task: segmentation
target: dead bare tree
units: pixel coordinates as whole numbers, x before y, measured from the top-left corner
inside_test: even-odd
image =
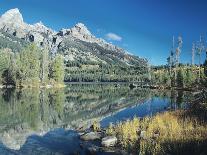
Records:
[[[180,62],[180,55],[183,42],[182,38],[183,37],[179,36],[177,42],[178,45],[175,52],[175,82],[177,78],[177,72],[178,66]]]
[[[191,62],[192,66],[196,63],[194,62],[195,56],[195,43],[193,43],[192,46],[192,57]]]
[[[203,45],[205,45],[203,36],[200,36],[200,40],[197,42],[196,49],[196,54],[198,55],[198,59],[199,71],[199,76],[198,80],[200,83],[201,73],[201,57],[202,53],[205,49],[205,46]]]

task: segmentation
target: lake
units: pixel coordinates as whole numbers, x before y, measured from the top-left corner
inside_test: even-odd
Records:
[[[99,121],[102,127],[106,127],[111,123],[115,123],[136,117],[140,117],[151,116],[159,112],[181,108],[187,108],[189,102],[191,98],[190,92],[176,91],[164,91],[152,90],[145,88],[130,89],[127,84],[69,84],[63,89],[46,89],[48,90],[28,89],[17,90],[11,89],[0,89],[0,154],[70,154],[71,150],[79,147],[77,136],[77,132],[74,129],[91,127],[89,126],[95,121]]]

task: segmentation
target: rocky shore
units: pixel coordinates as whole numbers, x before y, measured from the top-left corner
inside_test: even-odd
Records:
[[[86,130],[78,132],[80,143],[80,148],[81,148],[80,152],[74,152],[74,154],[80,154],[84,149],[85,154],[94,155],[98,154],[99,155],[104,154],[123,155],[127,154],[128,153],[124,150],[119,148],[121,148],[118,142],[118,140],[116,136],[108,136],[105,129],[101,129],[97,131],[93,131],[92,129],[86,129]]]

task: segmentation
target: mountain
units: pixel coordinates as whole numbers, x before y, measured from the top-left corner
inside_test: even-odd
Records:
[[[112,71],[115,76],[118,70],[123,75],[127,76],[132,74],[135,76],[142,73],[146,72],[147,60],[134,55],[130,54],[125,50],[105,41],[104,39],[98,38],[91,34],[91,33],[85,25],[81,23],[76,24],[73,28],[63,29],[57,32],[47,27],[41,22],[32,25],[24,22],[23,17],[18,8],[12,9],[4,13],[0,18],[0,46],[4,48],[7,47],[13,49],[14,51],[18,51],[29,43],[33,42],[37,44],[40,48],[44,48],[49,49],[51,57],[60,52],[64,57],[66,66],[67,74],[71,77],[67,76],[66,81],[85,81],[86,79],[81,80],[76,76],[80,73],[86,72],[90,74],[87,78],[89,82],[92,75],[95,74],[94,71],[92,74],[91,70],[95,70],[96,75],[109,74],[108,79],[111,75],[110,70],[116,70],[116,71]],[[117,75],[118,78],[121,75]],[[103,71],[103,69],[108,71]],[[103,79],[100,81],[104,81]]]

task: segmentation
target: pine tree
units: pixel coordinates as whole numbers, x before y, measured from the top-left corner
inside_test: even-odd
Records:
[[[0,53],[0,76],[2,76],[2,74],[4,71],[5,70],[8,68],[9,62],[8,54],[5,50],[1,50]]]
[[[37,45],[31,44],[21,52],[20,53],[20,61],[19,63],[20,73],[19,73],[22,80],[27,83],[30,82],[39,83],[40,69],[40,51],[38,47],[36,46]]]
[[[180,68],[178,71],[177,77],[176,82],[177,80],[177,87],[182,88],[184,87],[184,77],[183,70]]]
[[[61,83],[64,81],[64,61],[62,56],[58,54],[59,55],[56,55],[51,65],[50,73],[50,77],[56,81],[54,82]]]
[[[163,84],[167,85],[165,86],[170,86],[171,85],[171,81],[170,74],[169,73],[164,71],[163,76]]]
[[[49,69],[49,60],[48,51],[49,50],[45,49],[43,51],[42,49],[41,57],[41,61],[40,59],[41,63],[41,66],[40,79],[42,83],[46,83],[48,81]]]
[[[193,81],[194,83],[196,78],[195,75],[193,73],[193,72],[192,68],[187,68],[186,74],[185,77],[185,82],[184,82],[186,86],[190,87],[191,85],[192,87]]]
[[[14,87],[15,83],[15,69],[16,65],[15,67],[14,53],[9,49],[4,49],[0,51],[0,71],[1,81],[0,83],[4,85],[13,85]]]

